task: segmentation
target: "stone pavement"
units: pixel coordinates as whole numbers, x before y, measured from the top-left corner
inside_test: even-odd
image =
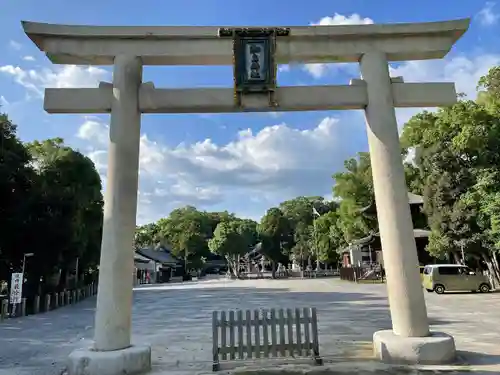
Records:
[[[356,365],[358,374],[363,374],[362,368],[378,369],[384,373],[404,373],[388,371],[385,367],[369,361],[373,331],[391,328],[384,284],[355,284],[333,279],[287,280],[230,280],[220,279],[188,283],[142,286],[135,289],[133,313],[133,342],[152,344],[154,373],[159,374],[165,373],[188,374],[211,372],[211,311],[225,309],[253,309],[279,307],[318,307],[321,354],[327,361],[335,361],[338,373],[343,366],[351,371]],[[63,373],[66,356],[75,348],[90,346],[91,342],[95,297],[76,305],[64,307],[52,312],[8,321],[0,324],[0,375],[58,375]],[[500,308],[500,293],[482,294],[451,294],[439,295],[425,293],[432,330],[446,331],[454,336],[462,361],[471,364],[459,367],[459,373],[476,368],[475,374],[500,374],[500,326],[497,321]],[[252,367],[239,370],[243,374],[252,374]],[[273,365],[276,370],[285,368]],[[311,372],[307,366],[304,372]]]

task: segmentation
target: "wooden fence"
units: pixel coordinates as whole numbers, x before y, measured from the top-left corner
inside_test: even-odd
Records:
[[[213,371],[218,371],[220,367],[220,360],[242,360],[277,357],[312,357],[317,365],[322,365],[322,360],[319,355],[319,350],[317,313],[315,308],[292,309],[245,310],[213,312]]]
[[[26,298],[22,298],[21,303],[16,306],[15,315],[9,313],[9,309],[12,313],[12,307],[9,303],[8,297],[0,301],[0,322],[5,319],[11,317],[20,317],[28,315],[37,314],[41,312],[47,312],[66,305],[74,304],[97,293],[97,283],[93,283],[84,287],[72,290],[68,290],[57,293],[49,294],[42,296],[34,296],[29,302]]]

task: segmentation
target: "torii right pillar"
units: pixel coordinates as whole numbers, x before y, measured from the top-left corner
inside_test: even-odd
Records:
[[[425,301],[418,268],[418,260],[413,231],[413,225],[407,195],[407,190],[394,105],[393,93],[387,58],[384,52],[373,51],[363,54],[360,60],[361,73],[367,89],[368,103],[365,112],[378,221],[384,258],[384,265],[386,272],[387,288],[393,329],[375,332],[373,342],[375,355],[383,361],[392,363],[433,364],[450,362],[455,359],[456,351],[453,337],[441,332],[430,332]]]

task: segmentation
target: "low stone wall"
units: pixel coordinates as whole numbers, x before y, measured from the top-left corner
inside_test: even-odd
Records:
[[[21,303],[14,306],[10,304],[8,299],[0,300],[0,322],[9,318],[17,318],[30,315],[47,312],[67,305],[75,304],[87,298],[97,294],[97,283],[93,283],[84,287],[71,290],[65,290],[61,292],[40,296],[36,296],[31,300],[27,300],[27,298],[23,298]]]

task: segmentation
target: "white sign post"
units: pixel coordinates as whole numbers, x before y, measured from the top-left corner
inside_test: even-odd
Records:
[[[23,273],[13,273],[12,276],[11,280],[10,297],[10,303],[13,305],[12,310],[12,314],[15,315],[16,307],[17,304],[20,304],[22,299]]]

